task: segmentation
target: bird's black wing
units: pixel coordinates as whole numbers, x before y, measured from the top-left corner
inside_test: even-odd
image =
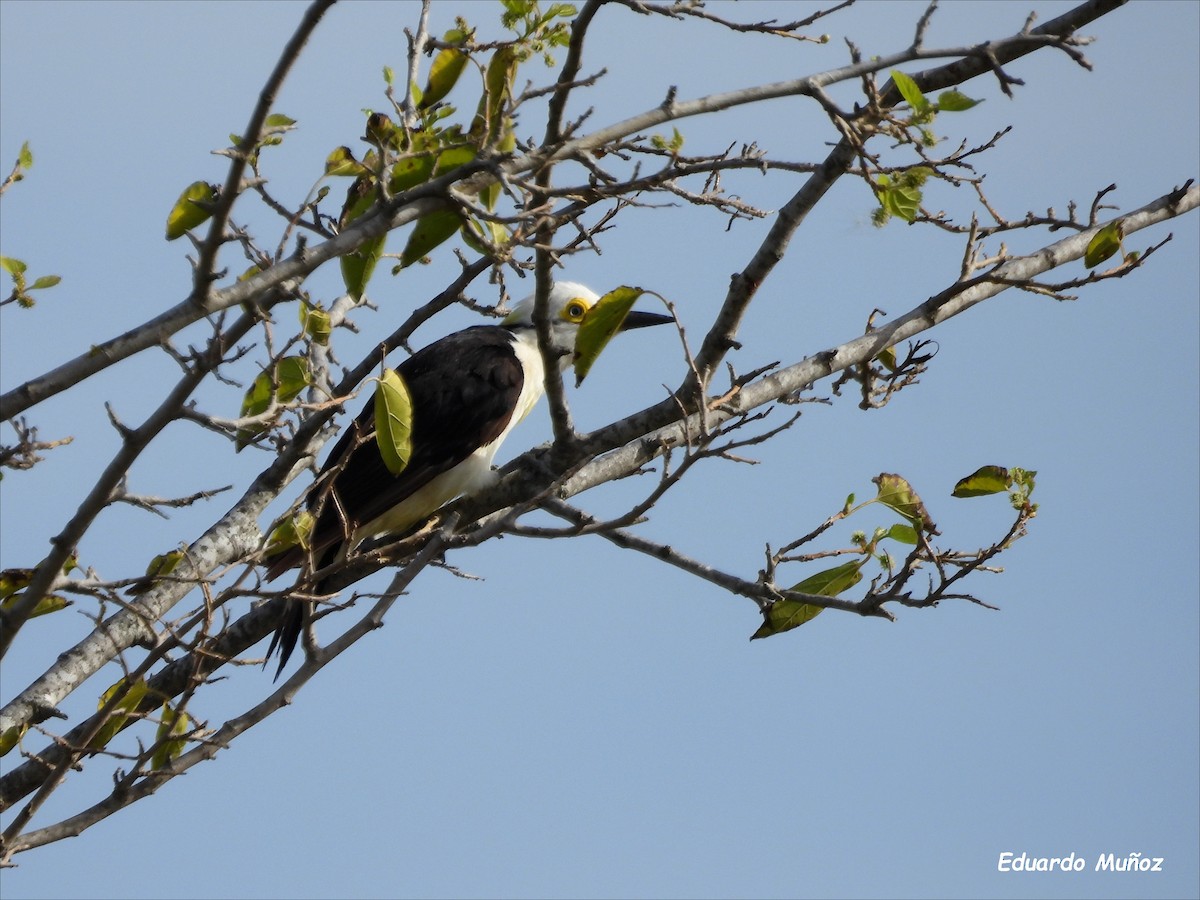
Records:
[[[512,333],[497,326],[478,326],[449,335],[420,350],[397,367],[412,398],[412,457],[400,476],[390,473],[378,451],[374,429],[374,401],[368,402],[336,442],[306,500],[310,509],[318,513],[309,546],[319,567],[332,560],[353,529],[376,518],[467,457],[479,447],[495,440],[509,423],[523,385],[524,373],[512,347]],[[270,578],[303,559],[299,554],[272,562],[268,572]]]
[[[377,449],[374,428],[374,401],[368,402],[335,444],[305,502],[318,515],[308,547],[317,569],[332,562],[355,527],[366,524],[501,435],[511,419],[524,383],[524,373],[512,347],[512,333],[497,326],[477,326],[448,336],[415,353],[396,368],[408,386],[413,408],[412,429],[413,451],[408,464],[398,477],[387,469]],[[270,660],[277,647],[281,654],[275,679],[280,675],[303,630],[306,604],[294,602],[274,634],[265,659]],[[271,561],[267,572],[269,580],[304,561],[306,552],[297,547]]]

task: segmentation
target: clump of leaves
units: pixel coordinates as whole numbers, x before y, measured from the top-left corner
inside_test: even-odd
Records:
[[[577,14],[576,6],[565,3],[553,3],[543,12],[536,0],[502,0],[504,11],[501,17],[501,23],[505,28],[518,34],[525,53],[542,54],[547,67],[555,65],[555,60],[549,52],[551,48],[568,46],[570,39],[570,29],[568,20]]]
[[[919,211],[923,196],[922,187],[933,171],[927,167],[917,166],[892,175],[880,174],[877,179],[880,206],[873,212],[872,219],[877,228],[883,226],[894,216],[911,223]]]
[[[30,147],[28,141],[24,141],[18,154],[17,161],[5,185],[23,180],[25,176],[25,172],[32,168],[34,158]]]
[[[9,273],[13,282],[13,287],[9,296],[2,303],[15,302],[23,308],[32,308],[35,304],[35,300],[30,292],[55,286],[61,281],[61,277],[57,275],[51,275],[41,276],[29,282],[26,275],[27,265],[24,261],[10,257],[0,256],[0,267]]]
[[[669,152],[673,154],[678,154],[684,145],[684,137],[677,128],[672,128],[672,137],[668,138],[657,134],[651,136],[651,145],[656,149]]]
[[[0,611],[8,611],[20,602],[23,590],[29,585],[34,573],[33,568],[11,568],[0,571]],[[71,605],[71,601],[60,595],[48,594],[39,600],[28,618],[35,618],[56,612]],[[67,560],[61,570],[65,576],[78,566],[76,559],[72,554]]]
[[[274,113],[267,116],[259,140],[250,150],[249,160],[252,166],[257,166],[259,152],[261,148],[269,146],[276,146],[281,144],[285,133],[294,129],[297,123],[293,118],[281,113]],[[234,148],[238,148],[243,143],[244,137],[232,132],[229,137]]]
[[[511,110],[519,65],[539,54],[549,66],[555,63],[549,50],[569,44],[571,18],[578,12],[571,4],[555,3],[543,10],[535,0],[503,0],[502,23],[516,38],[493,47],[489,58],[474,48],[474,31],[462,17],[443,36],[423,86],[415,84],[408,86],[415,105],[407,112],[397,105],[396,112],[403,125],[385,113],[368,110],[364,139],[371,147],[360,162],[345,145],[334,150],[326,160],[325,176],[354,176],[338,224],[343,228],[369,211],[383,192],[392,197],[457,170],[483,156],[511,153],[516,145]],[[430,212],[415,223],[392,274],[427,260],[433,251],[459,233],[468,247],[483,254],[494,254],[506,245],[511,235],[503,225],[484,216],[479,218],[453,208]],[[350,296],[361,298],[385,249],[386,235],[380,235],[341,259],[343,281]],[[473,62],[482,76],[482,91],[470,122],[456,121],[457,108],[447,103]],[[502,186],[494,184],[482,190],[477,200],[486,211],[494,211]],[[391,69],[384,69],[390,99],[395,76]]]
[[[842,510],[828,521],[829,525],[860,512],[874,504],[879,504],[898,514],[903,521],[875,528],[870,535],[860,529],[851,535],[849,548],[819,552],[800,557],[790,557],[782,553],[776,555],[776,562],[808,561],[850,554],[854,559],[815,573],[788,588],[784,595],[763,610],[763,624],[751,635],[752,640],[772,636],[798,627],[812,620],[826,608],[818,602],[786,596],[790,592],[817,597],[836,597],[863,581],[863,568],[873,561],[878,564],[885,583],[892,580],[895,568],[888,542],[910,547],[906,570],[925,562],[935,563],[940,571],[948,564],[958,566],[964,574],[1010,545],[1023,531],[1015,526],[1004,539],[987,549],[966,554],[933,550],[929,539],[940,534],[923,501],[906,479],[894,473],[882,473],[873,480],[878,490],[874,497],[855,506],[855,494],[848,495]],[[1018,526],[1035,515],[1038,507],[1029,500],[1034,488],[1036,471],[988,465],[959,480],[950,494],[955,498],[969,498],[1007,492],[1011,504],[1018,513]],[[815,537],[819,531],[789,546],[787,552]],[[872,583],[872,591],[880,588],[877,580]]]
[[[927,98],[913,79],[898,69],[890,72],[893,83],[910,109],[908,116],[899,120],[893,132],[902,142],[918,143],[923,147],[932,147],[938,142],[931,126],[939,112],[960,112],[970,109],[982,101],[971,98],[954,89],[943,91],[934,102]],[[919,211],[922,200],[922,187],[927,179],[936,173],[928,167],[917,166],[892,175],[882,174],[878,176],[876,194],[880,206],[872,212],[872,222],[880,228],[894,216],[911,223]]]

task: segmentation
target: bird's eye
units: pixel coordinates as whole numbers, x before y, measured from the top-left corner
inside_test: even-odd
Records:
[[[567,318],[572,321],[578,321],[583,318],[587,310],[586,305],[579,301],[572,301],[566,306],[565,311]]]

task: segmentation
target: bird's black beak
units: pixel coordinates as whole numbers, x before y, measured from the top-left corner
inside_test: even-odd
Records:
[[[623,331],[669,323],[674,321],[671,316],[634,310],[628,313],[618,330]]]

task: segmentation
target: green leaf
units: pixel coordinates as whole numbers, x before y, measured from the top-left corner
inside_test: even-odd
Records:
[[[27,264],[20,260],[9,257],[0,256],[0,267],[9,272],[15,278],[24,274],[27,269]]]
[[[0,571],[0,609],[7,611],[17,604],[21,595],[17,592],[22,591],[29,585],[34,573],[33,568],[11,568]],[[36,606],[29,618],[36,617],[57,611],[71,605],[71,602],[57,595],[46,595]],[[76,555],[72,554],[63,564],[62,573],[66,575],[78,566]]]
[[[952,491],[952,496],[960,498],[983,496],[1007,491],[1013,481],[1007,468],[993,465],[986,465],[958,481]]]
[[[764,638],[793,629],[810,621],[823,611],[825,607],[790,599],[781,599],[773,603],[764,613],[764,624],[751,636],[751,640]],[[856,585],[863,577],[860,570],[867,559],[863,558],[816,573],[791,587],[789,591],[828,597],[832,597]]]
[[[309,364],[307,359],[302,357],[285,357],[277,362],[276,371],[278,386],[279,402],[288,403],[298,397],[313,381]]]
[[[507,229],[500,223],[488,220],[481,222],[471,217],[462,227],[462,237],[466,245],[482,255],[486,256],[496,252],[495,248],[503,247],[509,243],[511,236]]]
[[[142,580],[128,588],[128,592],[132,595],[139,595],[149,590],[154,584],[155,579],[170,575],[185,557],[184,550],[177,549],[164,554],[156,555],[149,563],[144,576]]]
[[[365,133],[366,141],[380,147],[398,151],[404,144],[406,140],[405,131],[385,113],[372,113],[368,117]]]
[[[462,145],[445,149],[439,154],[433,174],[436,177],[447,173],[473,160],[478,154],[478,149],[470,145]]]
[[[312,381],[308,361],[302,357],[294,356],[279,359],[273,368],[273,373],[266,371],[260,372],[244,399],[241,413],[242,417],[258,415],[265,411],[271,405],[272,399],[276,397],[279,403],[287,403],[296,398]]]
[[[0,733],[0,756],[5,755],[18,745],[21,739],[27,731],[29,726],[26,722],[25,724],[15,725],[7,729]]]
[[[401,193],[427,181],[432,177],[436,160],[433,154],[427,153],[419,156],[408,157],[400,160],[392,167],[389,183],[389,190],[393,195]]]
[[[33,575],[34,570],[30,568],[10,568],[0,572],[0,600],[8,598],[18,591],[22,590],[27,587]]]
[[[267,116],[263,127],[270,129],[280,129],[284,130],[293,128],[296,124],[295,120],[284,114],[278,113],[274,113]]]
[[[57,285],[61,282],[61,276],[56,275],[40,276],[29,286],[28,290],[35,290],[47,288]]]
[[[56,612],[66,608],[73,603],[61,595],[49,594],[42,597],[29,615],[30,619],[35,618]],[[6,612],[12,609],[19,603],[23,593],[17,593],[4,599],[0,604],[0,609]]]
[[[940,111],[949,112],[965,111],[984,101],[971,98],[956,90],[945,90],[938,96],[937,107]]]
[[[867,559],[858,559],[814,574],[789,588],[790,591],[831,597],[836,596],[859,583],[862,579],[861,570]]]
[[[502,185],[498,182],[494,182],[484,187],[480,192],[479,197],[489,211],[494,210],[502,191]]]
[[[18,155],[18,166],[23,169],[28,169],[32,167],[34,160],[28,141],[23,143]]]
[[[331,316],[321,306],[311,307],[302,302],[299,306],[299,318],[304,334],[315,343],[322,346],[328,345],[332,330]]]
[[[376,388],[374,407],[377,447],[386,467],[394,475],[400,475],[405,469],[412,454],[412,397],[402,377],[394,369],[385,369]]]
[[[895,523],[886,531],[886,536],[900,543],[915,546],[919,541],[918,534],[915,528],[910,525],[899,523]]]
[[[1012,480],[1012,485],[1009,496],[1010,502],[1014,509],[1023,510],[1029,505],[1029,499],[1035,486],[1036,471],[1014,467],[1008,471]],[[1032,508],[1035,512],[1038,506],[1032,503]]]
[[[146,577],[151,578],[166,576],[172,573],[185,557],[184,550],[177,549],[164,554],[156,555],[147,566]]]
[[[931,109],[930,103],[913,79],[902,71],[893,70],[889,73],[895,85],[903,98],[916,113],[927,114]]]
[[[185,189],[169,213],[166,226],[166,240],[175,240],[207,220],[212,214],[207,204],[215,202],[218,196],[218,190],[215,186],[203,181],[195,181]]]
[[[669,139],[657,134],[651,136],[651,143],[654,148],[674,153],[678,153],[681,150],[684,143],[684,138],[677,128],[673,128],[673,133],[671,138]]]
[[[877,501],[897,512],[915,527],[929,534],[939,534],[923,503],[911,486],[902,476],[890,473],[882,473],[872,480],[878,487]]]
[[[514,46],[505,46],[496,50],[488,64],[485,74],[485,92],[479,103],[477,113],[471,127],[471,135],[483,138],[486,143],[492,143],[502,132],[504,112],[511,94],[519,61]]]
[[[580,324],[575,341],[574,367],[577,386],[581,384],[597,358],[611,339],[620,329],[627,315],[644,291],[639,287],[621,286],[605,294],[588,310]]]
[[[504,117],[498,132],[497,138],[493,142],[493,148],[496,153],[512,153],[516,146],[515,132],[512,117]]]
[[[29,291],[51,287],[61,282],[61,277],[56,275],[42,276],[36,279],[32,285],[27,285],[26,274],[28,266],[24,261],[9,257],[0,256],[0,267],[9,273],[13,282],[13,290],[11,298],[15,299],[22,308],[30,308],[34,306],[35,302]]]
[[[1123,237],[1123,229],[1121,221],[1113,221],[1101,228],[1091,239],[1085,252],[1084,262],[1086,267],[1093,268],[1111,257],[1120,250]]]
[[[349,147],[339,146],[328,155],[325,164],[325,175],[337,177],[342,176],[359,176],[367,171],[363,164],[357,161]]]
[[[823,607],[792,600],[777,600],[764,613],[764,623],[751,635],[750,640],[761,639],[793,629],[809,622],[823,611]]]
[[[423,90],[419,108],[426,109],[441,101],[452,89],[464,70],[468,61],[467,54],[461,50],[453,48],[447,48],[438,52],[431,64],[426,86]]]
[[[166,767],[181,754],[187,742],[182,736],[191,729],[191,718],[184,712],[174,710],[168,702],[164,702],[162,708],[162,719],[156,731],[155,741],[157,745],[151,759],[151,771],[157,771]]]
[[[307,550],[309,546],[309,541],[315,522],[315,517],[309,511],[303,511],[294,516],[289,516],[272,529],[264,547],[264,556],[270,558],[298,545]]]
[[[273,369],[260,372],[244,396],[240,415],[244,418],[260,415],[271,407],[273,399],[280,404],[290,403],[313,382],[308,360],[301,357],[286,357],[277,361]],[[237,435],[236,446],[239,451],[266,427],[260,423],[240,428]]]
[[[505,28],[514,29],[516,24],[527,17],[535,7],[535,0],[501,0],[506,12],[501,16],[501,21]]]
[[[383,254],[386,241],[386,233],[364,243],[359,249],[341,257],[339,261],[340,270],[347,293],[355,300],[360,300],[380,258]]]
[[[1035,470],[1027,470],[1015,467],[1009,470],[1012,478],[1013,485],[1018,487],[1030,494],[1035,487],[1035,480],[1037,473]]]
[[[368,115],[366,126],[365,139],[370,143],[378,147],[399,147],[403,136],[402,132],[394,122],[386,114],[373,112]]]
[[[880,175],[877,182],[883,187],[880,198],[881,205],[887,214],[895,216],[909,222],[913,221],[918,213],[922,199],[922,192],[917,185],[893,180],[886,175]]]
[[[438,210],[420,218],[411,233],[401,256],[399,268],[403,269],[422,259],[428,254],[451,237],[464,224],[456,210]]]
[[[339,229],[343,230],[354,220],[368,211],[374,204],[376,199],[375,182],[371,176],[364,174],[357,178],[350,186],[339,217]]]
[[[135,712],[147,692],[147,685],[144,679],[138,679],[116,705],[111,715],[87,745],[92,749],[101,749],[130,722],[130,714]],[[97,709],[103,709],[107,704],[125,685],[124,678],[108,688],[101,697]]]

